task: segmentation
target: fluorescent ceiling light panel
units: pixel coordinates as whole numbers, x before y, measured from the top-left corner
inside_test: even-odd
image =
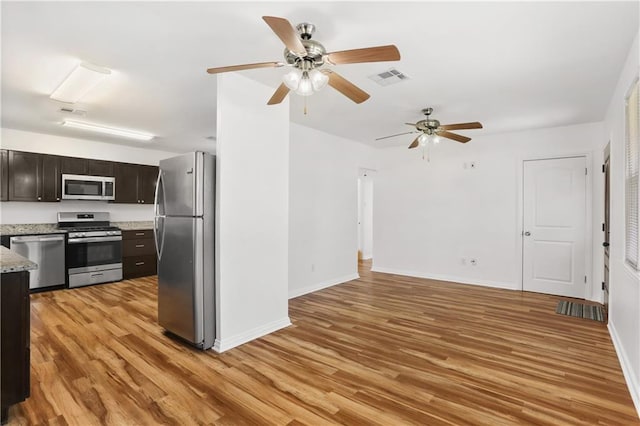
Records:
[[[144,141],[148,141],[154,138],[155,136],[147,133],[122,129],[103,126],[89,123],[72,120],[65,120],[62,124],[63,126],[75,128],[113,135]]]
[[[77,102],[107,76],[112,73],[109,69],[83,62],[76,67],[71,73],[50,96],[51,99],[68,103],[75,103]]]

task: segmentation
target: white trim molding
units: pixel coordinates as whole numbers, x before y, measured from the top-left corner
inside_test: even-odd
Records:
[[[222,339],[216,338],[214,343],[213,350],[219,353],[223,352],[238,346],[276,331],[287,327],[291,325],[290,317],[286,317],[264,325],[259,326],[244,332],[237,335]]]
[[[627,357],[617,332],[613,324],[609,321],[608,328],[609,332],[621,366],[624,377],[632,399],[639,417],[640,417],[640,384],[636,378],[631,363]]]
[[[317,291],[340,284],[360,278],[358,273],[352,274],[324,281],[308,286],[299,289],[289,290],[289,299],[291,299],[310,293]]]

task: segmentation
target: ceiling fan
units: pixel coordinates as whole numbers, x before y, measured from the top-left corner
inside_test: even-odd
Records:
[[[310,38],[315,31],[315,25],[308,23],[301,23],[294,29],[287,19],[278,17],[264,16],[262,18],[282,41],[286,47],[284,53],[284,62],[267,62],[212,68],[207,69],[208,73],[213,74],[259,68],[273,68],[287,66],[293,69],[283,77],[283,81],[268,102],[268,105],[278,104],[282,102],[291,90],[302,96],[308,96],[328,85],[332,87],[356,103],[362,103],[371,96],[334,71],[328,68],[321,68],[324,64],[335,65],[370,62],[395,61],[400,60],[400,54],[396,46],[389,45],[333,52],[328,53],[322,44]]]
[[[378,138],[375,140],[380,140],[412,133],[423,133],[415,138],[408,148],[411,149],[421,146],[425,146],[430,141],[437,144],[439,141],[439,137],[442,137],[454,140],[458,142],[465,143],[471,140],[471,138],[448,131],[451,130],[477,129],[484,128],[480,122],[474,122],[451,124],[442,125],[439,121],[431,118],[430,116],[433,112],[433,108],[426,108],[421,111],[426,117],[426,119],[421,120],[416,123],[404,123],[407,125],[414,126],[417,130]]]

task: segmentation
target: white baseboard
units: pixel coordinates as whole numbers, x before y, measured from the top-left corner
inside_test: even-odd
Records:
[[[413,271],[402,270],[391,268],[381,267],[374,265],[372,271],[377,272],[414,277],[444,281],[465,284],[475,285],[487,287],[515,290],[522,290],[517,283],[502,282],[486,280],[471,280],[467,278],[446,275],[426,273]]]
[[[223,352],[253,340],[291,325],[290,317],[286,317],[252,329],[242,333],[226,338],[216,338],[214,343],[213,350],[219,353]]]
[[[626,383],[629,390],[637,412],[640,418],[640,385],[637,380],[630,362],[624,350],[621,342],[613,323],[609,322],[608,329],[621,366]]]
[[[341,277],[323,281],[303,288],[290,290],[288,295],[290,299],[297,297],[339,284],[356,279],[361,277],[356,273],[352,274]]]

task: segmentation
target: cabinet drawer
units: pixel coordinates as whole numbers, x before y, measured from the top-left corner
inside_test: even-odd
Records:
[[[130,230],[122,231],[122,236],[123,240],[136,239],[153,239],[153,230],[149,229],[145,229],[147,230]]]
[[[146,256],[124,257],[123,260],[123,278],[126,279],[147,276],[156,274],[156,256],[153,255]]]
[[[155,248],[155,244],[154,239],[131,239],[127,240],[123,240],[123,257],[137,256],[146,255],[152,255],[156,253]]]

